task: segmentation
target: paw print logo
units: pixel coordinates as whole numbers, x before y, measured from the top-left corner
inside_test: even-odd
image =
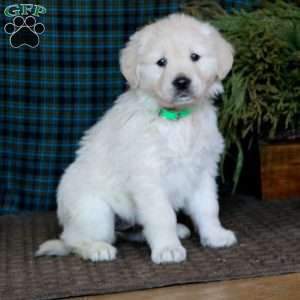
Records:
[[[36,23],[36,20],[34,16],[27,16],[25,19],[21,16],[16,16],[11,23],[7,23],[4,28],[4,30],[6,33],[11,35],[9,41],[10,39],[10,45],[14,48],[18,48],[22,46],[27,46],[32,48],[36,48],[39,44],[39,34],[42,34],[45,30],[45,26],[41,23]]]

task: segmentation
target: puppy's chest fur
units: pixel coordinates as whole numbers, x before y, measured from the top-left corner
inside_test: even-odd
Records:
[[[186,119],[173,122],[165,122],[159,127],[161,151],[160,155],[161,177],[163,186],[166,191],[174,209],[179,209],[184,206],[184,202],[190,195],[196,187],[197,181],[200,175],[202,162],[201,157],[206,148],[199,143],[201,132],[199,132],[199,126],[195,126],[191,120]]]

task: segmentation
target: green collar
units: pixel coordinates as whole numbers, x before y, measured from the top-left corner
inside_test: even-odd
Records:
[[[170,109],[162,108],[160,108],[159,111],[159,116],[165,119],[170,120],[178,120],[186,117],[190,115],[193,111],[193,109],[191,108],[183,108],[183,109],[179,111],[175,111]]]

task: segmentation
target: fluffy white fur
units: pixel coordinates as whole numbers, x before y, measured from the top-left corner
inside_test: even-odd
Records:
[[[40,246],[37,255],[65,255],[72,252],[92,261],[111,260],[116,257],[114,220],[116,215],[133,224],[137,223],[143,226],[143,233],[151,249],[151,257],[154,263],[180,262],[186,259],[186,252],[177,236],[188,236],[186,228],[176,224],[176,211],[181,209],[191,216],[199,232],[202,245],[213,247],[229,247],[237,241],[233,232],[223,228],[218,217],[219,210],[215,178],[217,174],[217,165],[223,149],[223,139],[217,127],[216,111],[210,99],[217,93],[222,91],[221,81],[231,69],[233,58],[233,49],[212,26],[185,15],[174,14],[143,28],[132,36],[126,47],[121,53],[121,69],[131,88],[118,98],[115,104],[100,121],[85,133],[75,161],[66,170],[60,182],[57,193],[58,217],[63,230],[59,240],[48,241]],[[176,121],[166,120],[158,115],[159,107],[170,107],[176,110],[190,105],[194,110],[191,115]],[[179,76],[187,76],[191,81],[189,93],[183,96],[177,92],[172,83]],[[155,63],[162,57],[167,58],[167,66],[161,67]],[[191,52],[200,55],[199,61],[191,61]]]

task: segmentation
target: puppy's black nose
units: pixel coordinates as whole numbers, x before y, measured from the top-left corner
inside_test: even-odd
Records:
[[[176,88],[178,90],[184,90],[188,89],[191,83],[191,80],[185,76],[180,76],[176,78],[175,79],[172,83]]]

